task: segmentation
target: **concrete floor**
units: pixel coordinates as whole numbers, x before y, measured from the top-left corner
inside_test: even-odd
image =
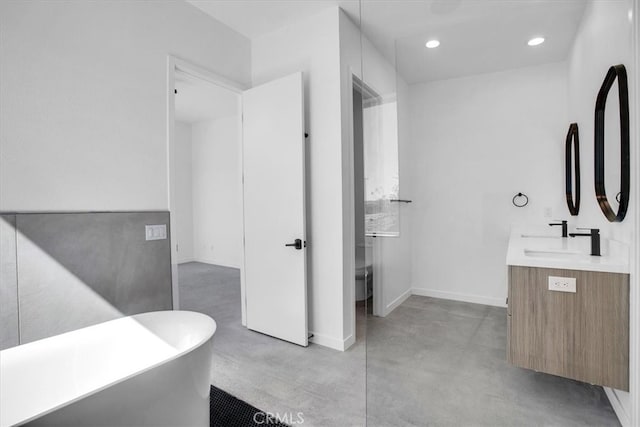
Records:
[[[282,415],[303,413],[304,426],[339,426],[344,427],[365,425],[365,352],[364,339],[360,340],[345,353],[312,344],[305,348],[248,330],[241,325],[240,286],[240,270],[197,263],[188,263],[179,265],[180,301],[181,309],[203,312],[216,320],[218,328],[214,336],[214,354],[212,372],[212,383],[216,386],[262,410]]]
[[[349,351],[343,353],[312,344],[304,348],[250,331],[241,326],[239,270],[196,263],[187,263],[179,267],[181,307],[210,314],[219,323],[214,341],[213,384],[265,411],[296,414],[303,411],[306,426],[376,426],[475,425],[497,426],[532,425],[619,425],[602,388],[510,366],[506,361],[506,311],[500,308],[413,296],[385,318],[368,317],[364,323],[364,310],[359,310],[359,340]]]
[[[511,366],[506,361],[506,309],[502,308],[416,296],[412,296],[386,318],[371,317],[367,319],[367,426],[421,426],[425,425],[552,426],[617,426],[619,423],[601,387]]]

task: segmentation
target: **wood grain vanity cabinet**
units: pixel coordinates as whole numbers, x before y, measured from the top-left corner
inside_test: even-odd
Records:
[[[516,266],[509,266],[508,313],[508,339],[507,358],[512,365],[627,391],[629,387],[629,274]],[[576,277],[576,293],[548,290],[548,276]]]

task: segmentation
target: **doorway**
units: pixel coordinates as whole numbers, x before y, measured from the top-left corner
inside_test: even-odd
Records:
[[[366,321],[366,315],[371,313],[373,305],[373,280],[372,269],[367,260],[366,252],[367,240],[365,232],[365,176],[364,153],[363,102],[362,86],[354,80],[353,91],[353,148],[354,154],[353,159],[354,181],[354,211],[355,275],[356,334],[363,329],[361,324]]]
[[[381,192],[385,187],[385,173],[390,169],[387,164],[395,155],[384,148],[390,142],[383,138],[383,128],[386,128],[383,99],[375,90],[352,74],[353,120],[353,151],[354,239],[355,295],[356,331],[361,330],[360,323],[364,322],[366,315],[383,316],[385,311],[381,308],[382,300],[382,262],[380,237],[395,236],[394,229],[397,225],[397,219],[387,193]],[[397,152],[395,156],[397,162]]]
[[[228,298],[224,307],[242,307],[238,312],[242,327],[303,346],[308,345],[305,232],[303,74],[299,72],[247,89],[232,84],[210,73],[170,57],[169,71],[168,128],[169,179],[172,239],[173,308],[185,308],[184,287],[190,286],[191,308],[219,318],[212,309],[212,291],[218,300]]]
[[[186,64],[176,64],[170,72],[170,87],[173,91],[169,117],[170,134],[169,145],[169,171],[174,307],[207,312],[212,309],[212,300],[222,299],[226,296],[234,299],[233,307],[239,318],[244,314],[244,306],[240,297],[243,257],[241,143],[241,89],[219,81],[213,76],[206,75]]]

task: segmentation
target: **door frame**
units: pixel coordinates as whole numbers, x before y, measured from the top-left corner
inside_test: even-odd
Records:
[[[166,165],[167,175],[167,198],[170,215],[170,228],[172,287],[173,310],[179,310],[179,283],[176,244],[173,233],[177,230],[174,212],[175,195],[174,178],[171,171],[175,160],[171,149],[175,140],[175,95],[174,91],[176,78],[176,72],[184,73],[204,83],[214,85],[232,91],[238,95],[238,136],[239,170],[238,183],[241,184],[243,168],[242,161],[242,93],[248,88],[239,82],[231,80],[205,68],[173,55],[167,55],[167,126],[166,130],[167,138],[165,149],[167,161]],[[246,325],[245,281],[244,274],[244,243],[241,258],[241,301],[242,325]],[[243,213],[243,241],[244,239],[244,201],[241,197],[241,209]]]

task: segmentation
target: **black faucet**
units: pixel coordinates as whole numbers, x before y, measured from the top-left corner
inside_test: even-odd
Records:
[[[562,222],[558,223],[550,223],[549,226],[562,226],[562,237],[566,238],[567,236],[568,238],[568,230],[567,221],[565,220],[557,220]]]
[[[600,233],[599,235],[600,230],[592,228],[593,229],[585,228],[577,228],[580,230],[590,230],[590,233],[572,233],[568,234],[572,237],[581,236],[591,236],[591,256],[601,256],[600,245]]]

